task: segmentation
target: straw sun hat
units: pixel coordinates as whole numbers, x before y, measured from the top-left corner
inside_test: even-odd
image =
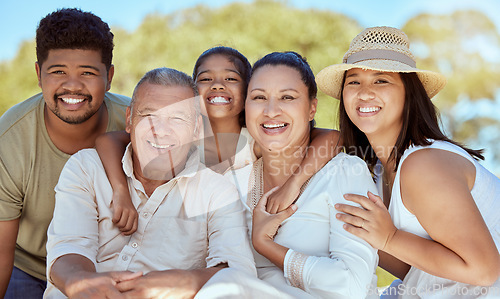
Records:
[[[402,31],[398,29],[390,27],[372,27],[364,30],[353,39],[348,50],[343,58],[343,63],[329,66],[320,71],[316,77],[317,84],[321,91],[337,99],[340,99],[341,93],[341,87],[345,71],[354,68],[358,68],[372,70],[377,70],[387,72],[400,72],[405,73],[416,72],[430,99],[436,94],[446,85],[446,79],[444,75],[435,72],[417,69],[415,59],[409,48],[409,40],[406,34]]]

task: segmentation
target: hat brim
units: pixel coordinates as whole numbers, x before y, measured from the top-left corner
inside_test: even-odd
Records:
[[[345,71],[355,68],[358,68],[366,70],[373,70],[387,72],[398,72],[407,73],[416,72],[430,99],[433,98],[439,91],[443,89],[446,84],[446,77],[439,73],[419,69],[411,67],[401,62],[390,60],[376,59],[378,60],[369,60],[354,64],[347,64],[345,63],[328,66],[319,72],[316,77],[316,82],[320,90],[326,94],[331,96],[336,99],[340,99],[341,95],[342,83]]]

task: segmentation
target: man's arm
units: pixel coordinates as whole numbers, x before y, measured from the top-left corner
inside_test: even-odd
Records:
[[[53,264],[50,271],[49,276],[55,286],[69,298],[90,298],[96,294],[99,294],[106,298],[125,298],[115,286],[121,281],[133,279],[142,276],[141,272],[136,273],[128,272],[111,272],[97,273],[93,262],[83,256],[76,254],[67,254],[57,259]]]
[[[7,221],[0,221],[0,238],[3,242],[0,242],[0,269],[3,269],[0,272],[0,298],[3,298],[6,292],[9,282],[13,267],[14,259],[14,255],[19,225],[19,217],[18,219]]]
[[[97,154],[91,150],[83,150],[73,155],[68,161],[62,171],[58,183],[55,188],[56,194],[56,199],[53,217],[47,233],[47,277],[49,282],[53,284],[61,291],[71,298],[91,298],[97,294],[121,298],[120,292],[115,288],[116,283],[124,279],[130,279],[142,274],[135,274],[135,276],[128,272],[118,272],[96,273],[95,263],[99,249],[99,242],[100,234],[98,221],[99,216],[103,216],[98,209],[99,204],[96,196],[95,185],[99,163]]]
[[[119,291],[123,292],[126,298],[193,298],[208,280],[220,270],[227,267],[227,264],[220,264],[213,267],[200,269],[184,270],[177,269],[161,271],[153,271],[137,279],[118,282],[117,287]]]

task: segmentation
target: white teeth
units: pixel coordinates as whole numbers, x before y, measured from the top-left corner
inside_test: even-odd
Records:
[[[359,110],[361,112],[367,113],[369,112],[373,112],[377,111],[381,109],[380,107],[360,107]]]
[[[273,129],[285,127],[287,125],[284,123],[280,124],[263,124],[263,127],[267,129]]]
[[[173,146],[169,144],[170,145],[162,145],[154,143],[150,141],[147,142],[152,146],[152,147],[160,149],[165,149],[171,147]]]
[[[65,103],[70,104],[77,104],[84,101],[84,99],[67,98],[61,98]]]
[[[209,100],[211,103],[228,103],[231,102],[227,99],[223,97],[219,96],[212,98]]]

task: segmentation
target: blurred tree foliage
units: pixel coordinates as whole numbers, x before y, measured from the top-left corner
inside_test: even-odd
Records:
[[[408,21],[402,29],[406,32],[410,40],[420,68],[436,70],[446,75],[448,79],[447,84],[443,91],[438,94],[434,102],[440,110],[442,120],[447,133],[455,140],[484,148],[498,164],[500,160],[500,119],[498,111],[492,113],[491,109],[498,110],[500,99],[500,35],[493,22],[485,15],[476,11],[458,11],[450,15],[436,15],[422,14]],[[477,109],[479,102],[489,102],[490,111],[482,109]],[[461,109],[453,109],[460,104]],[[486,134],[488,138],[480,137]]]
[[[307,58],[316,74],[325,66],[339,61],[349,45],[350,40],[361,28],[356,22],[344,16],[331,12],[312,10],[301,10],[289,7],[281,2],[260,0],[250,4],[234,3],[218,9],[211,9],[203,5],[168,15],[149,15],[135,32],[129,33],[115,29],[116,38],[114,91],[130,95],[136,82],[149,69],[160,66],[166,66],[176,68],[190,74],[198,56],[208,48],[219,45],[234,47],[243,53],[252,63],[269,52],[292,50],[297,51]],[[322,95],[317,124],[327,127],[334,126],[337,102]]]
[[[150,69],[161,66],[174,67],[191,75],[196,58],[205,50],[216,45],[224,45],[236,48],[246,55],[251,63],[271,51],[294,50],[306,57],[316,73],[326,66],[340,62],[353,37],[363,29],[359,24],[346,16],[329,11],[295,9],[284,1],[256,0],[252,3],[234,3],[215,9],[202,5],[167,15],[157,14],[148,15],[133,33],[114,27],[115,40],[114,63],[116,69],[111,91],[130,96],[135,85],[141,76]],[[500,133],[500,119],[489,116],[478,116],[465,121],[451,109],[460,99],[471,100],[486,99],[492,102],[500,87],[500,36],[493,23],[484,14],[474,11],[459,11],[449,15],[419,15],[408,21],[402,29],[408,34],[420,68],[440,71],[448,77],[448,84],[434,101],[440,109],[444,119],[447,132],[454,138],[462,142],[477,141],[483,128],[492,126]],[[32,40],[21,45],[17,56],[13,60],[0,63],[0,115],[11,106],[40,91],[34,70],[35,46]],[[336,126],[337,101],[326,96],[319,92],[318,126],[332,128]],[[499,145],[484,146],[500,155]],[[496,60],[483,53],[496,53]],[[489,49],[478,48],[486,43]]]

